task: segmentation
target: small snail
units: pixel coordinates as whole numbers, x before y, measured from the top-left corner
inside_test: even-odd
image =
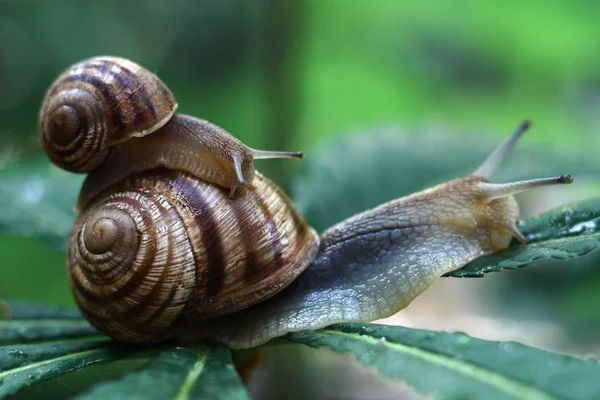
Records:
[[[254,179],[247,179],[247,188],[231,199],[231,189],[187,168],[179,168],[177,159],[145,164],[144,157],[157,155],[152,139],[169,148],[169,141],[192,141],[199,130],[188,126],[203,123],[191,117],[172,116],[168,123],[151,135],[129,140],[98,167],[102,170],[126,169],[118,179],[92,171],[83,188],[95,191],[93,196],[85,195],[68,244],[68,277],[78,306],[93,325],[115,339],[128,342],[155,342],[167,339],[216,341],[234,348],[252,347],[292,331],[320,328],[336,322],[370,321],[392,315],[403,308],[443,274],[459,268],[478,257],[505,249],[513,237],[524,243],[525,239],[516,226],[519,212],[513,194],[536,187],[573,182],[571,175],[502,184],[490,183],[489,177],[530,124],[526,122],[470,176],[456,179],[360,213],[317,235],[308,225],[282,190],[257,171]],[[51,125],[51,135],[44,130],[56,109],[45,104],[41,113],[43,138],[73,138],[73,126],[79,126],[70,110],[60,111],[59,123]],[[188,155],[190,162],[208,164],[219,157],[208,153],[224,143],[216,143],[208,150]],[[163,152],[164,157],[177,157],[179,153]],[[74,101],[67,106],[77,110],[80,106]],[[128,165],[125,153],[136,166]],[[115,115],[106,110],[110,121]],[[168,99],[166,87],[161,96]],[[45,144],[46,149],[61,147]],[[183,136],[177,130],[187,130]]]
[[[303,158],[302,152],[278,152],[251,149],[223,129],[207,121],[175,113],[178,105],[170,91],[156,75],[129,60],[115,57],[96,57],[71,66],[48,89],[40,113],[40,128],[43,147],[53,162],[63,169],[74,172],[90,172],[78,202],[77,209],[81,209],[96,195],[131,174],[162,166],[171,169],[184,171],[229,189],[231,198],[236,188],[252,182],[255,172],[253,160],[263,158]]]

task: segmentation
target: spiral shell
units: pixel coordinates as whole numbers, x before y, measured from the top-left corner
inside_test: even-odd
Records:
[[[177,104],[171,92],[157,76],[139,65],[125,59],[114,57],[96,57],[74,65],[60,75],[48,90],[40,112],[40,128],[42,135],[42,144],[52,161],[62,168],[74,172],[88,172],[96,168],[106,160],[111,146],[133,137],[142,137],[162,127],[172,116],[177,108]]]
[[[228,191],[181,172],[157,170],[129,178],[89,205],[78,217],[74,225],[69,244],[68,257],[70,284],[79,307],[93,325],[115,339],[131,342],[152,342],[171,337],[182,329],[203,329],[196,324],[188,326],[185,321],[195,321],[231,313],[262,301],[279,291],[295,279],[314,259],[319,245],[318,237],[279,188],[259,174],[243,195],[230,200]]]

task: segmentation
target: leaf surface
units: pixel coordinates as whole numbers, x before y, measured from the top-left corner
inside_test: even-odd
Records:
[[[92,338],[88,340],[71,340],[47,343],[10,345],[0,347],[0,398],[14,393],[21,388],[65,374],[95,363],[123,358],[130,353],[128,349],[111,344],[106,338]]]
[[[0,309],[3,309],[6,319],[0,319],[0,344],[15,343],[26,343],[36,341],[54,339],[63,339],[84,336],[99,335],[98,331],[89,324],[76,309],[66,308],[25,300],[7,300],[0,303]]]
[[[27,300],[14,299],[7,299],[0,302],[0,304],[4,304],[4,307],[8,308],[8,313],[12,319],[24,320],[33,319],[81,319],[83,318],[80,312],[76,309],[56,306],[49,304]]]
[[[438,399],[456,399],[460,398],[549,400],[554,399],[600,399],[600,365],[596,359],[579,359],[565,355],[548,352],[514,342],[496,342],[474,338],[462,333],[450,333],[368,324],[338,324],[319,331],[306,331],[288,335],[286,339],[318,348],[326,347],[339,352],[350,353],[362,364],[375,368],[382,374],[394,380],[405,382],[420,392]]]
[[[21,161],[10,165],[1,169],[2,179],[0,179],[0,231],[27,236],[37,237],[56,248],[63,250],[75,216],[73,209],[84,176],[80,174],[75,174],[64,171],[54,166],[45,158],[40,157],[35,159]]]
[[[194,347],[173,349],[164,352],[140,369],[119,380],[101,383],[97,384],[87,392],[76,398],[80,400],[129,399],[158,399],[162,400],[205,399],[250,400],[249,394],[240,379],[231,360],[230,351],[224,347],[212,347],[199,345]]]

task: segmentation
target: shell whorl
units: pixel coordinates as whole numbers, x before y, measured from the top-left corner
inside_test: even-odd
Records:
[[[40,112],[40,128],[42,135],[42,144],[52,161],[62,168],[74,172],[89,172],[101,165],[108,156],[110,146],[127,140],[132,137],[142,137],[162,127],[172,116],[177,108],[177,104],[171,92],[157,76],[139,65],[125,59],[114,57],[96,57],[71,66],[49,87]]]
[[[176,212],[163,196],[157,193],[122,192],[109,196],[105,201],[94,206],[85,212],[75,225],[69,248],[69,275],[77,301],[92,323],[116,339],[143,341],[162,338],[179,316],[184,308],[192,289],[194,266],[186,236],[177,220]]]
[[[242,196],[230,201],[228,191],[183,173],[162,170],[149,172],[129,178],[95,201],[80,214],[74,226],[69,245],[69,277],[76,301],[91,323],[113,338],[131,342],[152,342],[170,337],[190,325],[192,329],[202,329],[196,324],[185,323],[231,313],[264,300],[281,290],[306,268],[315,257],[319,244],[318,236],[306,223],[287,197],[267,179],[260,174]]]

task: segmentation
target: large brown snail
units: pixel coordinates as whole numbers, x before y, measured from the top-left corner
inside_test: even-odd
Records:
[[[336,322],[369,321],[389,316],[403,308],[444,273],[460,268],[477,257],[506,248],[513,237],[525,242],[516,225],[519,213],[513,194],[536,187],[573,182],[570,175],[502,184],[491,183],[488,178],[529,124],[525,123],[472,174],[382,205],[349,218],[318,236],[280,189],[253,168],[254,157],[297,156],[301,153],[260,152],[248,148],[222,129],[196,118],[175,114],[175,98],[157,76],[125,59],[102,57],[76,64],[63,73],[48,91],[40,114],[42,142],[51,159],[65,169],[90,173],[83,186],[68,249],[68,276],[79,308],[93,325],[118,341],[151,342],[170,339],[218,341],[234,348],[252,347],[292,331],[320,328]]]

